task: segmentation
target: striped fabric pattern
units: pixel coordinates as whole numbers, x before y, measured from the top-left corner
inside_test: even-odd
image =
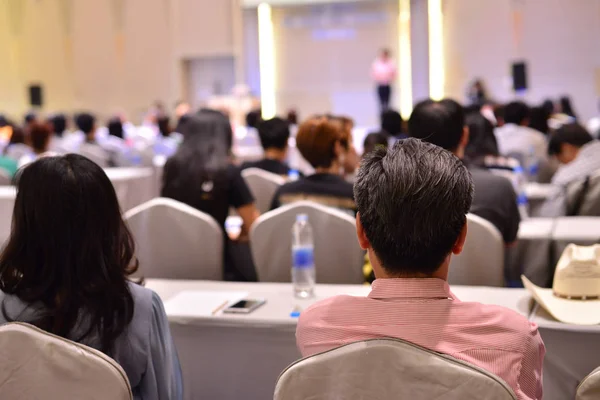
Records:
[[[387,337],[399,338],[470,363],[497,375],[510,385],[520,400],[542,398],[542,366],[545,348],[536,326],[518,313],[501,307],[469,302],[462,302],[453,295],[446,281],[431,278],[427,279],[378,279],[373,284],[369,297],[336,296],[315,304],[301,314],[296,333],[298,347],[305,357],[358,341]]]

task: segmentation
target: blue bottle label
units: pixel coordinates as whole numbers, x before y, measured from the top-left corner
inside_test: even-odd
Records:
[[[314,249],[306,247],[304,248],[296,248],[292,250],[293,266],[295,268],[310,268],[314,266]]]

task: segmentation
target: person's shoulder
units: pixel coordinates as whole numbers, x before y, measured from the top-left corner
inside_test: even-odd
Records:
[[[256,162],[246,161],[242,163],[240,167],[240,170],[246,170],[244,169],[254,168],[256,164]]]
[[[353,309],[356,304],[365,298],[356,297],[347,295],[338,295],[320,301],[312,305],[301,313],[298,325],[299,327],[303,326],[305,327],[332,317],[337,318],[342,318],[346,314],[351,315]]]
[[[507,334],[516,337],[527,338],[533,334],[537,334],[537,326],[531,322],[524,316],[516,311],[497,305],[491,305],[474,302],[461,302],[461,306],[468,308],[468,312],[473,319],[482,329],[491,334]]]

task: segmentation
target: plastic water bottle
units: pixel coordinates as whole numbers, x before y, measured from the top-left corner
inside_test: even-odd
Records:
[[[308,216],[305,214],[300,214],[296,216],[296,221],[292,228],[292,283],[295,296],[301,298],[307,298],[314,296],[315,278],[314,253],[314,244],[312,228],[308,221]]]
[[[535,153],[534,147],[530,147],[528,156],[527,158],[528,178],[530,182],[537,182],[538,178],[539,168],[539,161]]]
[[[296,181],[298,180],[300,176],[298,170],[292,169],[290,169],[288,173],[288,181]]]
[[[529,209],[528,198],[525,189],[526,184],[526,180],[524,174],[523,167],[519,166],[514,168],[514,173],[516,181],[517,182],[513,182],[513,185],[517,194],[517,201],[518,209],[520,214],[521,220],[527,219],[529,216]]]

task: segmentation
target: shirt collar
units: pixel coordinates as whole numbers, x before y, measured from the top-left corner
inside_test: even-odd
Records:
[[[371,291],[368,296],[369,298],[378,299],[405,298],[412,298],[427,299],[442,298],[457,299],[451,292],[447,282],[441,279],[435,278],[390,278],[388,279],[377,279],[373,282]]]

